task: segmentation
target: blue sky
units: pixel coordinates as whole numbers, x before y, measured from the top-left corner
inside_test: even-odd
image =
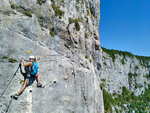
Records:
[[[99,29],[100,39],[101,46],[102,46],[109,49],[114,49],[131,52],[132,53],[138,55],[146,56],[150,56],[150,0],[101,0],[100,11],[101,9],[100,13],[101,13]]]

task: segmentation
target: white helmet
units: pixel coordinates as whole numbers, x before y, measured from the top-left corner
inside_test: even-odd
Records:
[[[29,59],[35,59],[35,57],[34,56],[30,56]]]

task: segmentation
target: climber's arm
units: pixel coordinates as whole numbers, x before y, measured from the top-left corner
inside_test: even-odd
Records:
[[[24,59],[22,59],[23,65],[26,66],[32,66],[32,62],[26,63],[25,63]]]
[[[37,62],[37,57],[35,55],[35,61],[37,64],[38,60]]]

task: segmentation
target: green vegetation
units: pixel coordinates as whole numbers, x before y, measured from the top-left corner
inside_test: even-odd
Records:
[[[85,3],[86,7],[88,7],[88,3],[89,4],[86,0]]]
[[[104,59],[109,59],[107,57],[103,56]]]
[[[56,6],[53,2],[52,5],[51,5],[55,13],[55,16],[59,16],[60,20],[64,14],[64,12],[60,10],[60,6]]]
[[[8,59],[9,62],[14,63],[18,61],[12,58],[9,58],[9,60],[7,56],[3,56],[2,59]]]
[[[81,3],[84,4],[85,0],[76,0],[77,3]]]
[[[134,56],[140,61],[140,65],[143,66],[150,67],[149,63],[150,61],[150,57],[138,56]]]
[[[115,111],[116,113],[120,113],[116,107],[115,106]]]
[[[57,1],[55,0],[51,0],[52,3],[55,3]]]
[[[9,58],[8,61],[12,63],[14,63],[18,61],[12,58]]]
[[[77,3],[82,3],[83,4],[85,0],[76,0]]]
[[[124,57],[125,58],[127,56],[132,58],[135,57],[139,60],[140,65],[148,67],[150,67],[149,63],[150,61],[150,57],[148,57],[133,55],[132,53],[124,51],[120,51],[111,49],[112,50],[108,49],[107,49],[103,47],[101,47],[103,51],[107,53],[108,55],[109,53],[109,55],[112,59],[113,63],[115,60],[116,56],[114,55],[118,55],[117,54]]]
[[[37,3],[42,3],[43,0],[37,0]]]
[[[76,22],[75,25],[76,30],[79,31],[80,31],[80,26],[78,22]]]
[[[106,62],[103,62],[104,65],[107,65]]]
[[[123,65],[125,64],[124,59],[122,59],[121,62]]]
[[[126,87],[122,87],[122,93],[120,94],[116,94],[112,95],[107,92],[103,89],[104,105],[105,113],[111,112],[112,110],[112,106],[114,106],[115,108],[116,113],[118,111],[116,107],[115,106],[119,106],[120,107],[126,111],[126,110],[130,113],[134,110],[137,113],[146,113],[149,108],[150,110],[150,105],[149,107],[150,101],[150,85],[149,83],[148,88],[145,88],[145,90],[144,94],[138,95],[140,96],[135,96],[133,92],[131,94],[129,91]],[[127,107],[124,106],[126,103]]]
[[[113,112],[112,111],[112,106],[115,105],[115,103],[114,105],[115,101],[112,96],[112,95],[108,93],[104,88],[103,90],[103,95],[104,103],[104,107],[105,113]]]
[[[43,3],[45,3],[45,0],[37,0],[37,3],[41,5]]]
[[[85,39],[87,39],[88,35],[86,31],[85,34]]]
[[[88,55],[86,55],[85,58],[88,59]]]
[[[49,32],[52,37],[56,36],[55,35],[54,31],[50,30]]]
[[[3,56],[2,59],[8,59],[8,57],[7,56]]]
[[[103,51],[107,53],[108,55],[109,53],[109,55],[112,59],[113,63],[115,60],[115,54],[116,54],[114,50],[111,50],[101,47]]]
[[[138,70],[139,68],[139,66],[135,66],[135,70]]]
[[[32,17],[32,13],[28,11],[26,11],[23,13],[27,16]]]
[[[82,22],[82,20],[78,18],[79,19],[75,19],[69,18],[69,24],[78,22]]]
[[[53,38],[55,35],[55,27],[52,27],[49,32],[49,33]]]
[[[137,75],[138,74],[134,73],[129,72],[128,75],[128,77],[133,78],[131,77],[136,77]]]
[[[88,8],[87,11],[87,15],[90,15],[90,12]]]
[[[105,82],[107,80],[105,79],[101,79],[102,82]]]
[[[81,19],[75,19],[69,18],[69,24],[75,23],[75,27],[78,32],[80,29],[80,27],[79,22],[83,22],[82,21]]]
[[[100,85],[101,91],[105,86],[105,84],[104,83],[100,83]]]
[[[129,72],[128,74],[128,78],[129,86],[131,87],[133,79],[134,76],[134,81],[135,80],[136,80],[135,77],[137,77],[137,75],[138,74],[134,73]],[[135,81],[134,82],[135,87],[136,85],[136,81]]]
[[[123,105],[124,104],[128,104],[129,112],[132,112],[130,111],[135,110],[135,112],[144,113],[146,113],[146,108],[150,107],[149,106],[150,98],[150,84],[148,89],[145,89],[145,93],[139,96],[135,96],[134,93],[130,93],[125,87],[123,87],[122,92],[122,98],[118,99],[120,98],[116,99],[117,104]]]
[[[86,22],[89,23],[89,21],[88,17],[84,17],[86,18]]]
[[[17,5],[12,3],[10,3],[11,8],[13,9],[17,9]]]
[[[90,61],[90,64],[93,60],[91,57],[89,61]]]
[[[148,79],[150,79],[150,74],[146,74],[145,77]]]
[[[76,1],[78,4],[80,0],[76,0]]]
[[[65,7],[64,4],[65,4],[64,0],[61,0],[61,4],[64,8]]]

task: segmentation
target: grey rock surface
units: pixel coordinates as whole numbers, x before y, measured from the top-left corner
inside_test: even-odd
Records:
[[[41,59],[38,61],[40,78],[41,83],[45,85],[45,88],[36,88],[36,80],[32,85],[28,86],[16,102],[16,100],[9,101],[11,100],[10,95],[17,93],[21,87],[21,83],[20,81],[24,79],[19,70],[13,80],[0,100],[0,112],[4,113],[7,107],[9,106],[8,113],[78,113],[103,113],[104,109],[102,93],[99,86],[100,80],[99,76],[97,76],[97,63],[101,57],[98,34],[99,14],[99,0],[87,0],[83,1],[73,0],[64,0],[58,1],[52,0],[47,0],[39,2],[37,2],[41,0],[1,0],[0,3],[0,81],[0,94],[1,94],[11,78],[18,66],[21,58],[27,59],[30,55],[36,56]],[[77,20],[80,27],[77,31],[75,22],[69,24],[69,18]],[[55,13],[55,8],[59,8],[59,10],[63,11],[63,16],[56,12]],[[14,63],[7,61],[11,58],[18,61]],[[51,30],[55,35],[53,36],[49,35]],[[31,53],[27,53],[26,51],[31,51]],[[85,38],[85,31],[87,35]],[[54,85],[54,80],[56,82]],[[52,4],[54,5],[52,8]]]
[[[113,63],[112,59],[107,53],[103,52],[102,51],[103,56],[102,63],[103,61],[102,69],[101,80],[104,81],[105,79],[106,86],[106,90],[110,93],[112,94],[113,93],[121,94],[122,92],[122,87],[125,86],[131,92],[135,92],[133,93],[137,96],[143,94],[145,90],[145,87],[146,89],[149,83],[150,85],[150,80],[145,76],[149,76],[150,74],[150,68],[146,66],[142,65],[141,65],[140,61],[136,57],[132,57],[126,56],[125,58],[121,55],[116,55],[115,61]],[[130,78],[129,73],[136,75]]]
[[[18,100],[11,100],[10,95],[17,93],[21,89],[23,77],[18,70],[18,72],[0,100],[0,112],[5,113],[5,111],[9,106],[8,113],[104,113],[103,95],[99,84],[105,82],[105,90],[109,93],[114,93],[121,94],[122,88],[124,86],[136,95],[140,95],[143,93],[150,83],[150,79],[146,77],[150,75],[150,67],[141,66],[139,60],[135,57],[130,57],[126,56],[125,58],[121,55],[116,55],[114,63],[110,56],[102,50],[100,46],[98,28],[100,16],[99,0],[26,0],[1,0],[0,3],[0,81],[0,94],[1,94],[16,70],[19,64],[20,59],[23,58],[27,59],[31,55],[37,56],[39,60],[38,59],[40,79],[41,83],[45,85],[45,88],[36,88],[36,80],[34,83],[27,87]],[[129,73],[137,75],[129,79]],[[11,64],[10,59],[18,61]],[[31,53],[27,53],[26,51],[31,51]]]
[[[144,112],[149,113],[150,111],[149,103],[148,100],[146,105],[145,103],[146,103],[144,99],[147,95],[145,94],[148,94],[150,82],[150,57],[141,57],[142,59],[142,61],[139,57],[140,56],[130,55],[132,56],[125,55],[125,51],[124,54],[120,50],[120,54],[119,52],[115,50],[111,50],[105,51],[107,50],[103,49],[102,54],[102,63],[97,66],[99,70],[98,74],[101,82],[99,83],[102,85],[100,85],[114,100],[118,102],[118,101],[121,102],[121,105],[117,104],[112,105],[112,113],[116,113],[118,112],[125,113],[130,112],[134,113],[139,112]],[[143,97],[139,99],[138,98],[134,99],[134,102],[137,103],[136,108],[130,107],[134,105],[133,104],[130,99],[132,99],[134,98],[130,96],[133,95],[135,96],[133,97]],[[123,101],[126,98],[123,96],[123,92],[127,91],[125,92],[129,91],[129,95],[126,93],[129,100],[126,100],[125,104]],[[141,105],[142,105],[146,108],[142,111],[142,109],[141,108],[137,110],[137,108]],[[120,97],[122,97],[123,98],[118,100],[116,99]],[[104,101],[107,99],[105,95]],[[146,59],[148,60],[144,61],[143,59]],[[142,104],[141,104],[143,100],[144,103]],[[114,55],[116,57],[111,57]],[[139,105],[138,102],[141,102]],[[116,54],[117,52],[119,53],[117,54]]]

